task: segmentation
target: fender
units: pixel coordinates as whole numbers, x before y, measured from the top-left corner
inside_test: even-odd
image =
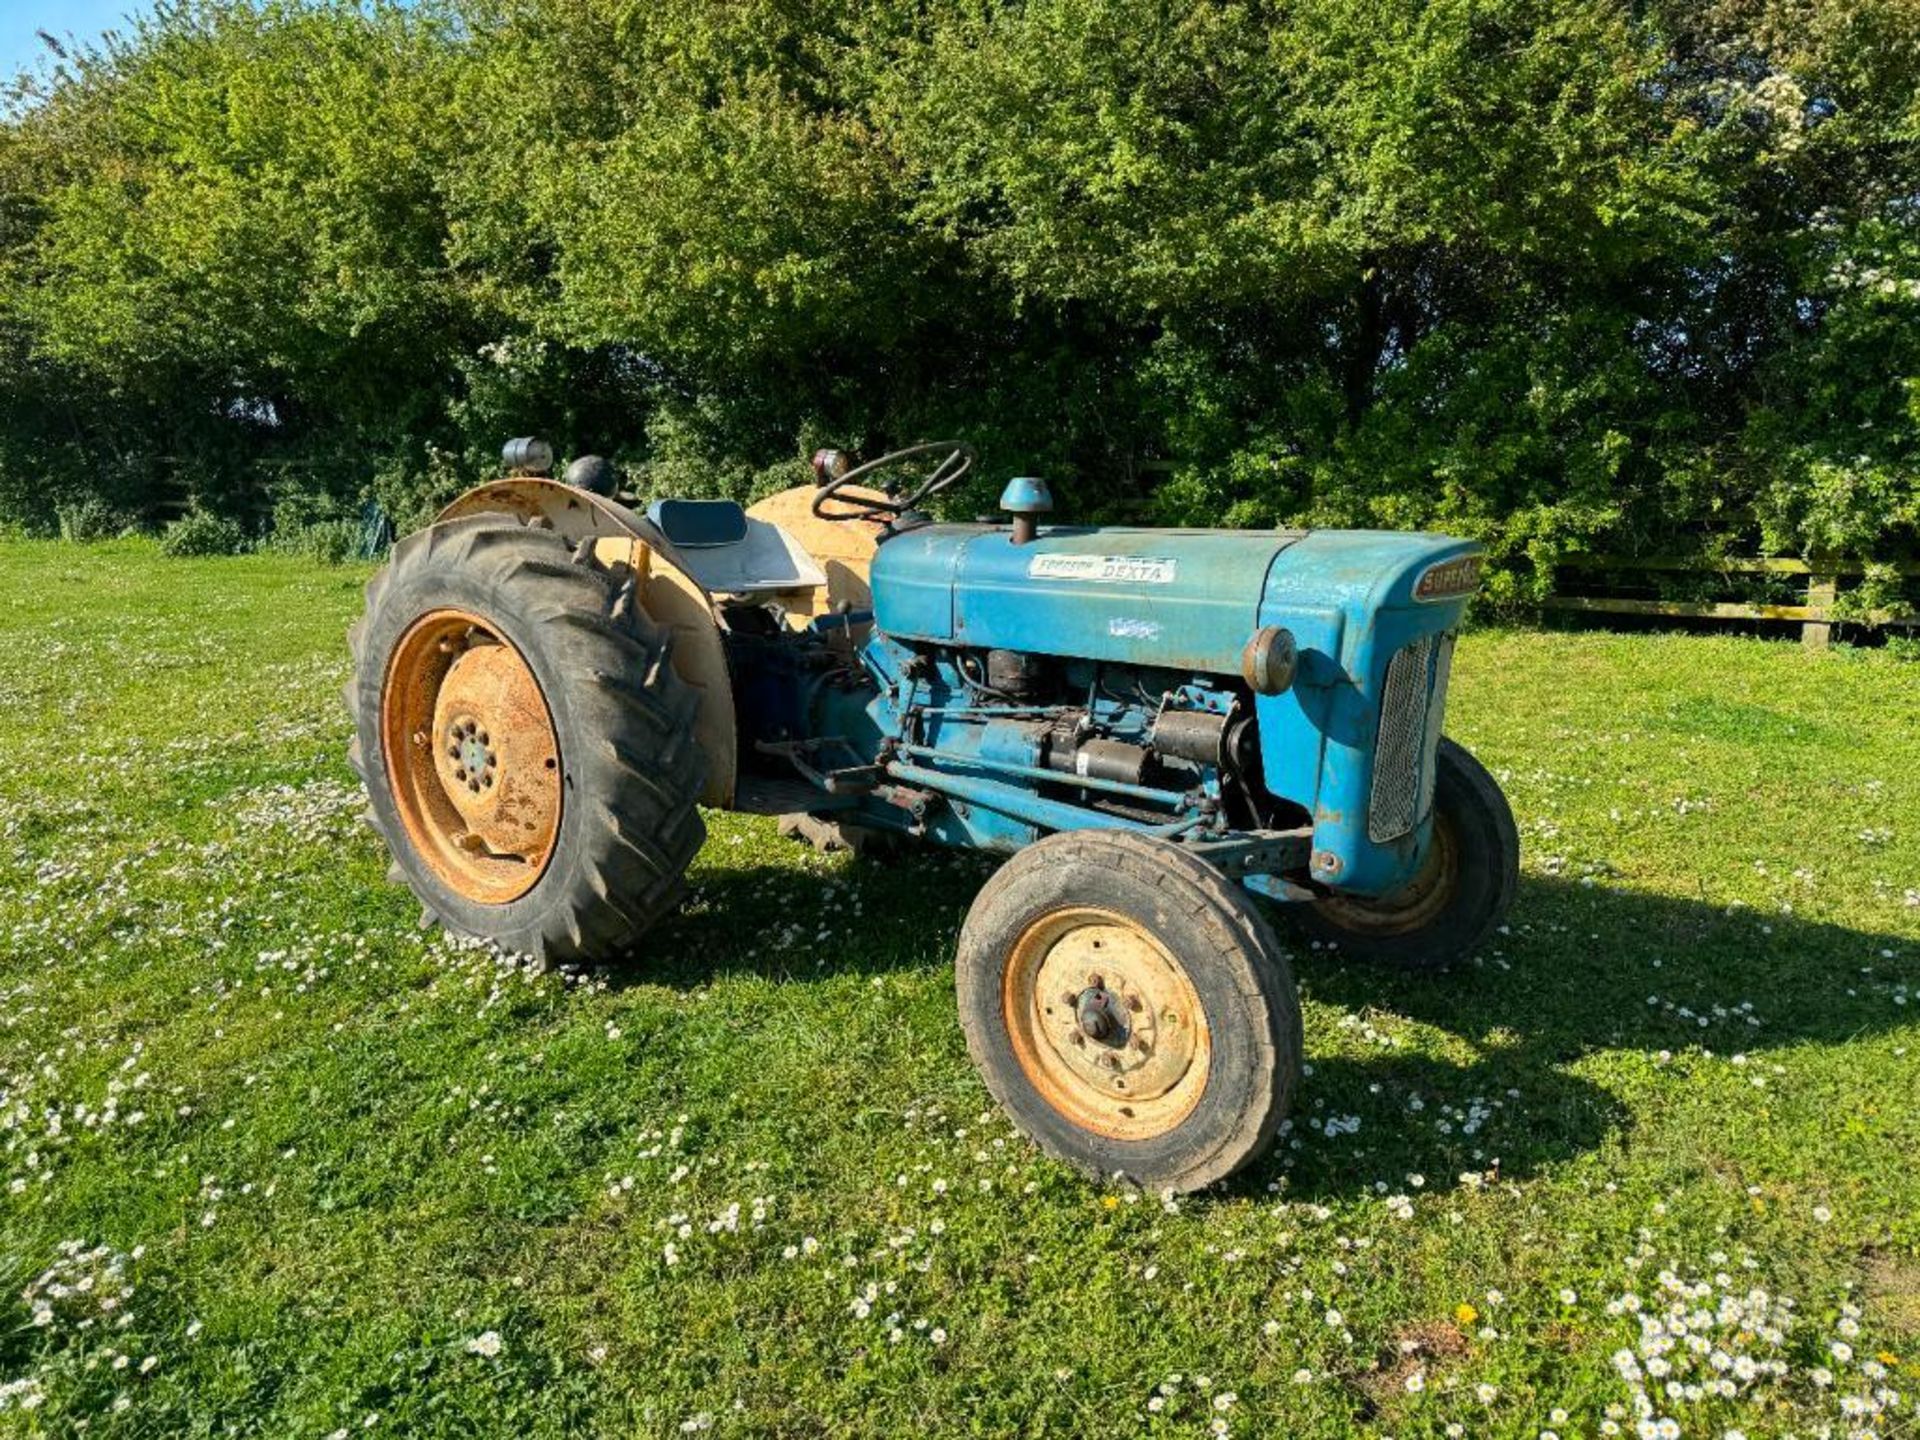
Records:
[[[726,662],[720,627],[711,596],[691,579],[672,546],[646,518],[612,500],[549,478],[519,477],[485,483],[457,497],[434,518],[435,526],[473,514],[506,513],[528,524],[545,524],[576,546],[591,541],[596,560],[605,567],[626,563],[636,578],[637,599],[650,619],[668,633],[674,670],[698,695],[694,737],[708,758],[708,778],[700,800],[709,806],[730,807],[735,797],[738,772],[738,742],[732,682]]]

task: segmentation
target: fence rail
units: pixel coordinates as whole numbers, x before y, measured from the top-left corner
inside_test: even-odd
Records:
[[[1841,558],[1731,557],[1708,561],[1682,557],[1628,557],[1599,554],[1563,556],[1556,568],[1580,572],[1606,571],[1704,575],[1756,575],[1805,576],[1807,581],[1805,604],[1693,602],[1558,593],[1542,602],[1547,609],[1593,613],[1665,616],[1700,619],[1800,622],[1802,643],[1811,649],[1827,649],[1835,626],[1842,623],[1891,628],[1920,628],[1920,618],[1884,611],[1836,614],[1840,579],[1867,573],[1868,562]],[[1903,576],[1920,576],[1920,560],[1887,561],[1884,566]]]

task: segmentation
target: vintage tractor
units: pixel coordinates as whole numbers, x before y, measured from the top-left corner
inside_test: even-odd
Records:
[[[701,804],[787,817],[786,827],[826,846],[902,836],[1009,854],[967,914],[956,955],[959,1011],[969,1049],[991,1092],[1042,1148],[1089,1171],[1165,1190],[1198,1188],[1241,1168],[1272,1141],[1299,1080],[1302,1025],[1287,957],[1254,897],[1285,903],[1305,932],[1350,954],[1410,967],[1441,966],[1476,949],[1499,922],[1516,888],[1518,840],[1507,803],[1485,768],[1441,733],[1453,641],[1480,567],[1474,544],[1425,533],[1090,528],[1047,524],[1048,487],[1014,478],[1001,499],[1008,523],[935,524],[920,508],[972,467],[965,445],[918,445],[854,467],[837,451],[815,456],[817,481],[744,509],[729,500],[658,499],[641,515],[610,498],[607,467],[583,461],[555,481],[546,446],[515,441],[506,479],[473,490],[396,546],[352,632],[354,760],[402,881],[446,928],[545,960],[601,962],[627,956],[673,904],[704,833]]]

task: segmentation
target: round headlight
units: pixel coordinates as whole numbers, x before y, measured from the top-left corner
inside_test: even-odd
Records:
[[[602,496],[611,496],[617,488],[618,473],[613,465],[602,456],[586,455],[575,459],[569,466],[564,476],[565,482],[571,486]]]
[[[816,486],[824,486],[845,475],[851,468],[851,458],[843,451],[836,449],[819,449],[813,453],[810,463],[816,478]]]
[[[1269,626],[1258,630],[1243,650],[1242,665],[1243,677],[1256,693],[1264,695],[1280,695],[1292,686],[1297,660],[1296,642],[1291,632],[1283,627]]]

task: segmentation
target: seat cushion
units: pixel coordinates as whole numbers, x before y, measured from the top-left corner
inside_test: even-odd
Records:
[[[747,516],[737,504],[728,500],[667,500],[654,501],[648,508],[647,522],[664,546],[668,557],[702,588],[714,594],[752,595],[824,587],[826,575],[808,553],[779,526]]]
[[[685,549],[709,548],[740,543],[747,537],[747,519],[742,507],[730,499],[664,499],[651,502],[647,512],[648,518],[674,546]]]

